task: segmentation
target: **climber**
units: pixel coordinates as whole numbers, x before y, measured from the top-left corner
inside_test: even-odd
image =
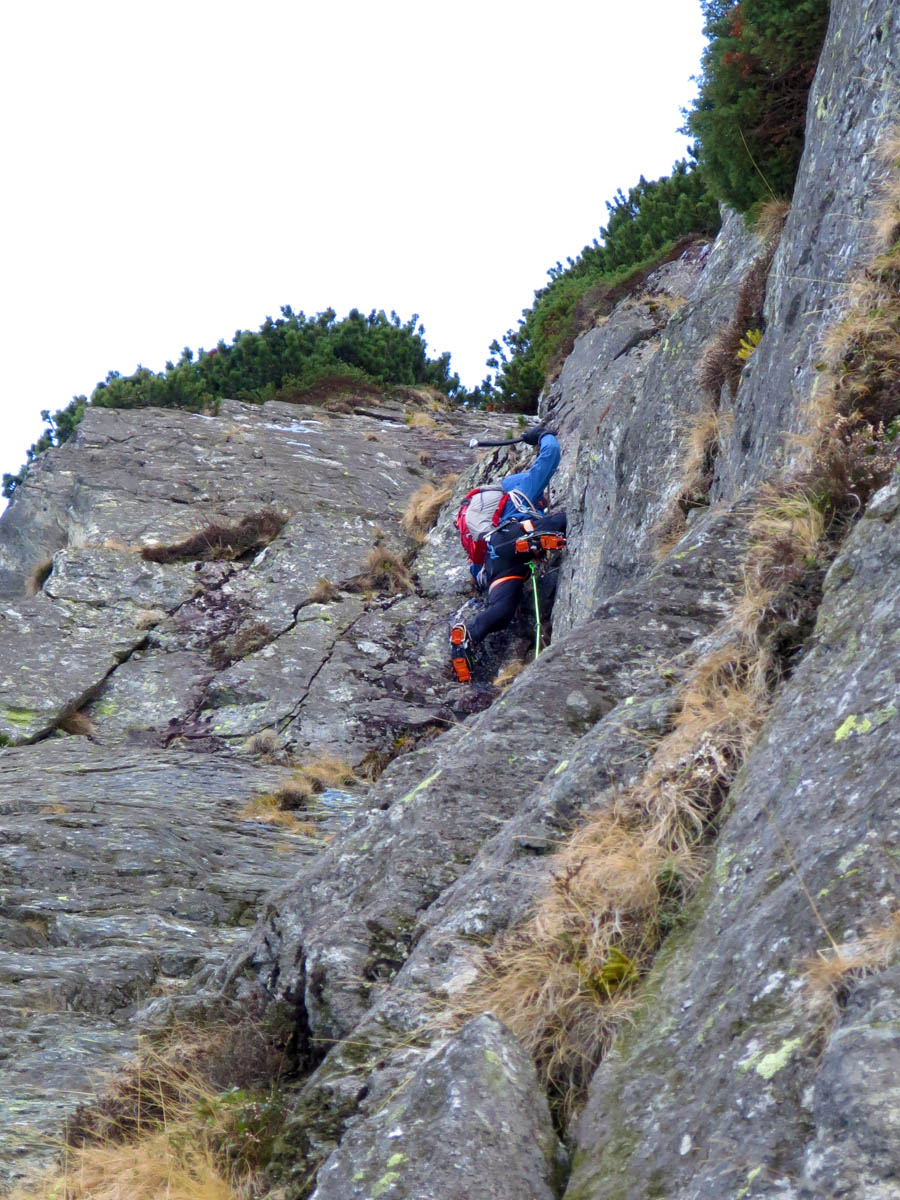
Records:
[[[460,682],[470,682],[473,648],[488,634],[504,628],[512,620],[522,594],[530,563],[550,551],[565,548],[566,513],[543,515],[546,508],[545,490],[560,461],[560,448],[556,436],[540,426],[527,432],[521,440],[540,449],[538,457],[528,471],[507,476],[499,486],[474,489],[468,493],[455,519],[462,544],[470,560],[470,569],[476,588],[487,593],[487,606],[468,624],[459,621],[450,630],[450,654],[453,671]]]

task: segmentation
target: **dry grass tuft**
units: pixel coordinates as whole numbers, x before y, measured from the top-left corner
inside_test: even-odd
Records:
[[[246,745],[246,750],[250,754],[270,759],[281,751],[281,742],[274,730],[264,730],[250,736]]]
[[[287,520],[287,515],[273,508],[266,508],[254,513],[249,514],[235,524],[213,523],[180,542],[166,546],[145,546],[140,553],[145,560],[160,563],[221,560],[234,560],[258,551],[270,543],[283,527]]]
[[[311,604],[328,604],[339,600],[340,596],[340,589],[335,585],[325,576],[320,576],[315,585],[310,591],[308,599]]]
[[[379,543],[373,547],[368,557],[365,571],[352,582],[353,590],[362,592],[379,591],[392,593],[403,592],[413,592],[415,588],[414,580],[403,558],[397,553]]]
[[[458,474],[448,474],[436,485],[426,482],[412,495],[407,505],[401,521],[402,528],[420,543],[424,542],[426,535],[436,522],[439,513],[444,504],[452,497]]]
[[[73,712],[62,719],[57,727],[67,734],[93,738],[96,732],[94,724],[87,714],[80,712]]]
[[[137,611],[134,616],[134,628],[141,630],[150,629],[164,620],[168,615],[166,611],[161,609],[143,609]]]
[[[406,423],[409,428],[418,429],[432,430],[437,428],[437,423],[434,418],[424,412],[419,411],[407,414],[405,419]]]
[[[351,786],[357,779],[357,775],[347,762],[334,756],[322,755],[301,765],[289,780],[267,793],[255,797],[239,812],[241,817],[284,827],[292,831],[312,837],[317,837],[317,828],[311,820],[301,821],[295,814],[301,810],[309,810],[314,804],[316,797],[327,789],[341,789]]]
[[[847,995],[854,982],[885,968],[900,955],[900,911],[895,911],[887,921],[870,926],[861,937],[841,944],[834,944],[804,961],[801,965],[804,988],[804,1004],[808,1012],[825,1032],[832,1026]]]
[[[262,1173],[283,1120],[283,1109],[275,1087],[287,1060],[286,1036],[245,1020],[233,1023],[215,1022],[203,1030],[174,1030],[162,1044],[142,1043],[136,1063],[110,1082],[98,1099],[80,1108],[67,1126],[67,1142],[61,1166],[11,1193],[14,1200],[154,1200],[249,1200],[262,1192]]]
[[[365,440],[370,441],[378,442],[380,440],[377,434],[373,432],[369,432],[365,434]]]
[[[685,532],[688,514],[694,509],[706,506],[714,472],[715,460],[719,447],[720,414],[708,399],[703,408],[686,420],[682,441],[684,450],[680,476],[674,497],[653,529],[654,556],[658,562],[665,557]]]
[[[272,642],[273,636],[268,626],[262,622],[250,622],[229,635],[210,644],[209,653],[210,661],[217,670],[223,670],[233,663],[263,648]]]
[[[24,583],[25,594],[31,598],[41,592],[53,569],[53,561],[52,557],[41,561],[25,576]]]
[[[263,793],[255,797],[242,807],[238,814],[240,819],[258,821],[264,824],[281,827],[291,832],[313,838],[317,837],[317,827],[313,821],[302,821],[296,817],[293,811],[289,811],[282,807],[281,800],[272,793]]]
[[[291,780],[275,789],[272,794],[280,810],[292,811],[308,807],[317,795],[328,789],[340,789],[352,785],[356,779],[355,772],[347,762],[334,756],[322,755],[300,766],[295,772]]]
[[[143,1137],[136,1143],[113,1142],[85,1147],[71,1154],[69,1163],[63,1172],[52,1171],[32,1184],[18,1187],[10,1195],[10,1200],[104,1200],[205,1200],[237,1200],[248,1193],[236,1190],[217,1169],[213,1153],[208,1147],[184,1140],[173,1131],[163,1130]]]
[[[527,665],[526,661],[518,660],[514,660],[501,667],[493,681],[493,686],[497,688],[504,689],[510,685],[524,670]]]
[[[751,647],[738,643],[709,654],[698,664],[686,688],[673,730],[660,742],[641,781],[587,821],[553,858],[552,882],[530,921],[514,932],[502,934],[481,960],[479,976],[459,1008],[461,1017],[489,1009],[508,1024],[533,1054],[551,1096],[565,1120],[581,1105],[590,1076],[611,1042],[616,1025],[629,1014],[635,1003],[634,987],[649,967],[663,937],[677,920],[680,908],[701,877],[705,863],[703,849],[721,803],[761,725],[769,701],[765,663]]]
[[[745,276],[738,291],[734,313],[729,323],[721,328],[710,341],[701,359],[698,375],[700,386],[718,409],[723,388],[727,387],[732,395],[736,390],[746,358],[742,353],[742,343],[750,331],[759,331],[764,328],[763,309],[768,275],[790,207],[787,202],[773,200],[764,206],[757,217],[756,228],[762,240],[762,249]]]
[[[786,199],[772,198],[764,203],[757,212],[754,223],[754,229],[766,245],[779,241],[791,209],[791,201]]]
[[[383,750],[369,750],[355,770],[358,778],[371,782],[376,782],[392,760],[392,754]]]

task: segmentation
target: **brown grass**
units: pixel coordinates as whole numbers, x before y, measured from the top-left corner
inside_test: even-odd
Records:
[[[900,911],[896,911],[885,921],[870,925],[861,937],[839,944],[834,944],[801,963],[805,1007],[822,1031],[827,1031],[838,1017],[840,1008],[854,982],[886,967],[900,956]]]
[[[410,497],[400,523],[405,531],[415,538],[419,543],[423,543],[428,532],[435,524],[441,509],[453,495],[455,485],[458,479],[458,474],[446,474],[439,484],[425,483]]]
[[[698,412],[687,418],[682,438],[683,455],[677,489],[673,498],[653,528],[654,556],[657,562],[664,558],[685,532],[688,513],[697,508],[706,506],[714,472],[715,459],[719,448],[720,415],[707,397],[706,403]]]
[[[532,1052],[551,1096],[566,1120],[579,1107],[593,1071],[611,1042],[617,1024],[629,1014],[636,1001],[634,987],[650,966],[658,946],[701,877],[705,862],[703,848],[720,805],[762,722],[769,701],[765,665],[752,648],[739,643],[710,653],[698,664],[686,688],[673,730],[661,741],[642,780],[588,820],[553,858],[552,882],[530,921],[514,932],[502,934],[482,957],[479,976],[460,1006],[460,1016],[490,1010],[508,1024]]]
[[[326,576],[320,576],[315,585],[310,591],[308,599],[311,604],[327,604],[337,601],[340,597],[340,590]]]
[[[763,310],[768,274],[791,206],[786,202],[774,200],[764,206],[755,222],[762,241],[762,250],[748,270],[738,290],[734,312],[730,321],[719,329],[709,342],[700,361],[698,379],[701,389],[712,399],[714,406],[718,407],[723,390],[726,386],[732,395],[736,391],[745,360],[741,356],[742,342],[749,332],[764,329]]]
[[[12,1192],[12,1200],[154,1200],[248,1200],[262,1191],[262,1172],[284,1115],[275,1087],[286,1062],[286,1035],[243,1020],[230,1023],[216,1022],[204,1029],[172,1031],[163,1043],[142,1042],[136,1063],[112,1080],[95,1100],[81,1107],[69,1123],[62,1165]]]
[[[275,399],[281,402],[305,405],[318,405],[331,412],[352,412],[352,405],[346,402],[353,399],[360,400],[383,396],[384,388],[380,385],[351,376],[335,374],[321,379],[309,386],[301,386],[289,378],[285,380],[283,386],[276,391]]]
[[[246,747],[247,752],[252,755],[256,755],[269,760],[281,750],[281,743],[276,733],[272,730],[264,730],[252,735],[248,740]]]
[[[309,810],[314,804],[316,797],[327,789],[342,789],[351,786],[357,779],[357,775],[346,761],[330,755],[322,755],[303,764],[294,773],[292,778],[271,791],[254,797],[240,812],[240,817],[261,821],[312,837],[318,837],[318,829],[312,820],[301,821],[295,814],[301,810]]]
[[[413,413],[407,414],[406,419],[407,426],[414,429],[432,430],[437,428],[437,422],[425,412],[418,411]]]
[[[272,793],[263,793],[255,797],[242,807],[238,814],[240,819],[258,821],[265,824],[280,827],[294,833],[313,838],[317,836],[317,827],[313,821],[301,821],[294,813],[283,808],[279,799]]]
[[[25,595],[33,597],[42,591],[44,585],[51,575],[53,568],[53,557],[42,560],[25,576],[24,583]]]
[[[96,729],[90,717],[82,712],[73,712],[62,719],[57,727],[68,734],[91,738],[96,734]]]
[[[168,545],[145,546],[140,553],[145,560],[160,563],[221,560],[234,560],[258,551],[271,542],[287,521],[287,515],[273,508],[266,508],[247,515],[235,524],[211,523],[203,529],[179,542]]]
[[[367,560],[365,571],[352,582],[352,589],[361,592],[413,592],[415,588],[414,580],[404,560],[400,555],[381,544],[376,544],[372,549]]]
[[[791,209],[791,201],[786,199],[772,198],[764,203],[758,210],[753,225],[756,232],[767,245],[774,241],[777,242],[780,238]]]
[[[306,808],[318,794],[328,789],[341,789],[352,785],[356,779],[355,772],[346,761],[333,756],[322,755],[301,765],[295,772],[291,780],[273,790],[272,795],[281,810],[290,811]]]
[[[145,630],[153,627],[165,619],[168,615],[165,610],[159,609],[145,609],[136,611],[134,618],[134,628],[141,630]]]
[[[503,665],[493,680],[493,686],[497,688],[504,689],[508,687],[524,670],[527,665],[526,661],[514,660]]]
[[[250,655],[263,648],[272,642],[273,636],[268,626],[262,622],[250,622],[231,634],[212,643],[209,649],[209,655],[212,665],[219,670],[225,669],[232,663]]]
[[[50,1171],[29,1185],[21,1185],[10,1193],[9,1200],[94,1200],[211,1200],[240,1200],[248,1192],[235,1189],[217,1168],[214,1156],[209,1147],[186,1139],[176,1127],[149,1134],[134,1143],[113,1142],[85,1147],[69,1154],[64,1169]]]

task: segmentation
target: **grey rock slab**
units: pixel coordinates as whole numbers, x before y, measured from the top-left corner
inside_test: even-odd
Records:
[[[492,1017],[482,1017],[468,1023],[443,1049],[420,1063],[394,1101],[371,1119],[357,1122],[348,1131],[340,1147],[321,1169],[312,1200],[345,1200],[384,1197],[388,1200],[463,1200],[554,1200],[553,1177],[558,1165],[558,1147],[547,1104],[531,1061],[507,1029]]]
[[[146,632],[136,628],[133,611],[113,609],[103,623],[85,612],[84,606],[70,601],[53,601],[41,593],[34,598],[7,602],[0,610],[0,735],[10,743],[30,742],[54,730],[61,719],[85,705],[95,695],[106,676],[146,640]]]
[[[586,814],[602,808],[639,775],[671,714],[672,696],[664,694],[642,702],[620,704],[583,735],[571,753],[508,821],[485,843],[467,870],[420,915],[411,937],[412,951],[395,975],[373,985],[370,1008],[348,1036],[334,1046],[298,1092],[286,1123],[278,1175],[296,1181],[302,1179],[339,1135],[342,1123],[356,1112],[362,1120],[390,1105],[426,1046],[434,1054],[449,1038],[444,1022],[422,1016],[444,1011],[474,975],[477,958],[473,948],[487,944],[498,931],[511,928],[526,917],[551,880],[553,850]],[[297,1151],[303,1145],[308,1160]]]
[[[193,564],[161,564],[144,560],[138,552],[105,548],[64,549],[54,554],[52,570],[42,589],[49,598],[85,605],[95,610],[122,609],[133,614],[170,613],[188,600],[198,589],[198,578]],[[89,614],[94,620],[102,614],[96,611]]]
[[[434,409],[431,429],[406,424],[408,413],[401,403],[373,405],[371,411],[346,415],[306,406],[273,402],[257,406],[225,400],[216,417],[169,409],[117,410],[89,408],[71,441],[60,449],[44,452],[31,466],[0,524],[0,570],[23,576],[58,549],[75,545],[101,545],[110,540],[136,546],[177,542],[213,521],[232,520],[271,505],[302,518],[299,528],[322,531],[321,552],[325,554],[329,537],[333,544],[333,570],[340,570],[340,531],[355,541],[363,530],[398,519],[409,496],[433,470],[459,470],[474,459],[467,440],[485,430],[496,436],[509,419],[457,409]],[[307,557],[307,567],[316,569],[314,558]]]
[[[94,700],[83,709],[94,725],[96,739],[104,744],[126,741],[162,741],[168,734],[181,732],[185,715],[196,712],[203,701],[207,685],[214,674],[207,656],[197,650],[175,650],[160,654],[148,646],[139,650],[107,677]]]
[[[115,1056],[135,1046],[134,1008],[148,996],[179,988],[202,963],[220,961],[253,920],[257,903],[269,888],[295,874],[301,860],[318,849],[310,839],[242,816],[247,801],[289,777],[285,769],[183,752],[101,747],[71,736],[0,752],[0,1160],[0,1180],[14,1176],[22,1145],[31,1152],[92,1089],[95,1071],[112,1069]],[[44,1156],[53,1153],[52,1143],[44,1141]]]
[[[875,215],[878,186],[889,169],[878,148],[895,125],[900,97],[900,12],[894,0],[833,0],[829,29],[809,99],[805,148],[797,176],[792,206],[769,276],[764,314],[767,329],[743,376],[735,403],[731,431],[722,441],[715,495],[731,497],[742,487],[766,477],[792,452],[792,442],[784,435],[804,430],[804,407],[816,387],[816,364],[822,332],[845,308],[848,283],[875,253],[869,231]]]
[[[567,1200],[660,1195],[708,1200],[727,1194],[773,1197],[803,1181],[807,1146],[810,1170],[836,1132],[834,1107],[822,1106],[822,1071],[836,1072],[840,1025],[823,1059],[816,1044],[821,1029],[803,1006],[803,960],[886,920],[896,906],[900,844],[900,651],[896,634],[896,596],[900,565],[896,528],[900,482],[879,493],[871,515],[860,522],[829,571],[811,649],[785,685],[734,789],[712,870],[695,906],[693,924],[663,951],[650,980],[646,1014],[598,1069],[578,1132],[577,1162]],[[842,1133],[849,1151],[841,1157],[842,1196],[868,1196],[866,1181],[875,1173],[881,1187],[900,1170],[896,1140],[877,1153],[853,1153],[862,1126],[849,1117]],[[856,1106],[864,1074],[870,1089],[866,1103],[880,1107],[890,1125],[896,1105],[894,1080],[867,1066],[877,1034],[849,1014],[846,1071],[856,1079]],[[878,1011],[894,1012],[895,973],[884,976]],[[884,1052],[893,1056],[893,1016],[887,1016]],[[828,1171],[823,1166],[811,1191],[792,1194],[820,1196]],[[871,1136],[884,1141],[884,1125]]]
[[[730,214],[711,252],[689,251],[688,262],[662,267],[655,289],[687,299],[670,313],[667,309],[650,313],[647,306],[623,301],[602,324],[578,338],[560,376],[542,398],[541,415],[557,429],[563,449],[563,465],[551,484],[551,499],[569,514],[569,550],[561,565],[554,621],[557,632],[566,631],[585,618],[597,603],[646,575],[652,568],[657,537],[654,526],[676,494],[684,455],[683,432],[686,422],[702,405],[696,375],[702,353],[713,330],[731,318],[738,284],[758,249],[758,239],[746,231],[742,218]]]
[[[291,720],[308,692],[312,682],[334,651],[335,645],[358,621],[364,610],[363,604],[354,598],[340,604],[307,606],[301,610],[293,627],[263,648],[217,674],[206,690],[200,714],[211,733],[227,737],[244,737],[265,728],[283,727]]]
[[[382,1023],[393,1006],[392,1032],[415,1025],[417,1005],[403,1001],[404,990],[422,991],[422,978],[435,966],[431,987],[447,987],[445,968],[461,930],[440,898],[457,884],[474,922],[493,883],[504,896],[500,913],[520,913],[546,875],[517,853],[519,835],[538,837],[542,848],[561,814],[537,816],[530,802],[534,795],[557,797],[613,770],[603,755],[628,757],[623,739],[641,737],[607,726],[608,741],[598,732],[594,755],[574,755],[618,702],[621,723],[658,729],[667,712],[672,682],[687,668],[683,655],[719,625],[734,586],[741,530],[731,513],[714,513],[682,556],[662,565],[651,581],[598,607],[594,617],[554,644],[486,711],[389,767],[367,799],[373,809],[288,887],[270,897],[266,911],[246,950],[235,959],[221,981],[242,996],[287,1000],[301,1011],[312,1050],[349,1035],[347,1053],[331,1052],[339,1068],[322,1067],[325,1078],[313,1076],[309,1086],[319,1099],[333,1091],[335,1074],[356,1094],[370,1072],[357,1046],[383,1040],[363,1022]],[[509,834],[480,867],[471,865],[481,847],[506,827]],[[345,1103],[339,1080],[336,1094],[318,1108]],[[508,896],[498,878],[505,873],[517,881]],[[567,779],[573,754],[578,765]],[[409,979],[399,982],[409,960]]]
[[[404,596],[371,604],[335,640],[332,653],[326,658],[300,702],[296,717],[284,732],[300,753],[332,752],[358,766],[368,755],[383,754],[393,758],[400,738],[412,742],[427,731],[443,730],[455,722],[452,706],[459,697],[459,687],[450,678],[447,661],[448,619],[438,605],[425,605],[417,596]]]
[[[898,1143],[900,1132],[900,968],[895,966],[850,986],[836,1027],[827,1039],[814,1087],[815,1142],[806,1150],[805,1181],[808,1194],[831,1191],[838,1196],[885,1200],[898,1194]]]

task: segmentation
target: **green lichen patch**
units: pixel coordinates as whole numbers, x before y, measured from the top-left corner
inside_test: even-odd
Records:
[[[9,723],[19,726],[28,726],[39,720],[39,711],[23,707],[5,707],[3,710],[3,716]]]
[[[863,716],[851,714],[844,720],[835,732],[834,737],[835,743],[841,742],[851,736],[863,736],[891,721],[899,713],[896,705],[890,704]]]
[[[409,792],[401,799],[400,803],[405,805],[409,803],[419,794],[428,788],[441,774],[443,770],[439,769],[437,771],[420,782]]]
[[[372,1196],[376,1198],[385,1195],[390,1188],[400,1177],[400,1172],[390,1170],[375,1183],[372,1189]]]
[[[794,1053],[803,1044],[803,1038],[798,1036],[787,1040],[775,1050],[768,1053],[758,1052],[743,1062],[739,1064],[740,1070],[746,1072],[753,1070],[765,1080],[769,1081],[780,1071],[785,1067]]]

